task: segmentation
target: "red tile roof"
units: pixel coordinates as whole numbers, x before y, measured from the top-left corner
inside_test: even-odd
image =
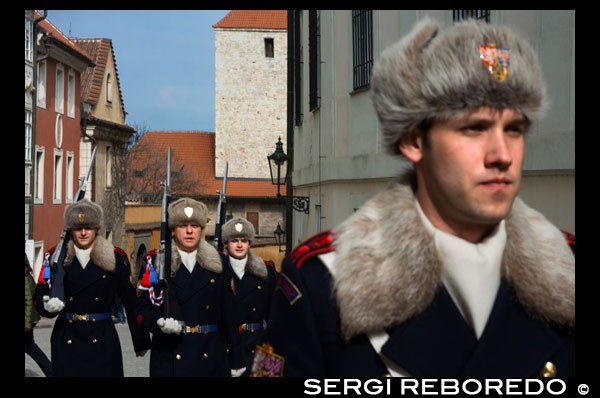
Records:
[[[88,54],[80,48],[51,22],[49,18],[47,18],[39,22],[39,27],[45,32],[52,35],[52,37],[60,42],[66,46],[78,55],[91,63],[93,61]],[[34,21],[43,17],[38,11],[34,11]]]
[[[96,67],[88,67],[86,71],[82,74],[82,88],[81,92],[82,100],[92,105],[97,104],[104,78],[105,70],[108,60],[109,53],[112,53],[112,59],[115,71],[115,80],[118,88],[121,105],[121,109],[124,115],[126,115],[120,83],[115,54],[111,38],[73,38],[72,41],[89,55],[95,61]]]
[[[151,152],[152,159],[166,163],[168,146],[171,146],[171,173],[177,172],[174,168],[175,159],[180,164],[184,165],[189,177],[198,183],[193,192],[171,192],[175,194],[188,195],[217,196],[216,190],[222,190],[223,178],[215,178],[215,134],[210,132],[190,131],[147,131],[136,145],[147,145],[146,151]],[[228,178],[226,191],[227,197],[276,197],[277,191],[277,186],[272,184],[270,180]],[[280,192],[285,193],[285,186],[281,186]],[[265,167],[269,167],[266,160]]]
[[[287,10],[233,10],[220,20],[220,21],[213,25],[213,28],[257,28],[280,29],[287,29]]]

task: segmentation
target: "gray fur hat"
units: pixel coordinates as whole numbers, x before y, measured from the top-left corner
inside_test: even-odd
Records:
[[[255,230],[252,224],[244,218],[240,217],[237,217],[230,220],[223,225],[222,230],[222,238],[223,242],[226,242],[233,238],[245,238],[252,242],[255,236]]]
[[[168,222],[169,228],[176,228],[174,227],[190,224],[196,224],[205,229],[206,224],[209,220],[207,207],[204,203],[188,198],[182,198],[171,203],[168,207],[168,215],[169,219]]]
[[[531,121],[540,119],[546,107],[545,86],[536,54],[527,43],[506,27],[488,24],[474,20],[468,20],[442,31],[437,22],[430,18],[425,18],[416,24],[410,33],[384,51],[374,67],[372,81],[374,105],[381,124],[385,146],[389,153],[400,154],[398,144],[402,136],[413,131],[425,121],[437,121],[446,120],[464,111],[473,111],[482,106],[487,106],[498,109],[509,108],[521,113]]]
[[[64,212],[64,226],[69,229],[88,228],[101,228],[103,224],[103,210],[101,206],[87,199],[84,199],[75,203],[67,205]]]

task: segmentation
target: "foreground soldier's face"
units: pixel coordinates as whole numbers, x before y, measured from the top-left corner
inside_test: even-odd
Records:
[[[429,142],[426,146],[420,137],[416,138],[411,145],[405,145],[403,151],[415,164],[418,182],[417,195],[421,207],[433,225],[442,230],[472,242],[479,242],[499,222],[506,217],[516,196],[520,183],[524,152],[524,135],[527,125],[526,119],[520,114],[508,109],[498,111],[483,107],[474,112],[457,116],[449,120],[435,123],[429,131]]]
[[[97,233],[98,229],[82,228],[72,229],[71,232],[73,239],[75,245],[80,249],[87,249],[91,247],[95,240]]]
[[[182,251],[191,252],[197,249],[201,237],[201,233],[202,229],[199,225],[190,224],[182,226],[178,226],[174,228],[173,236],[177,247]]]

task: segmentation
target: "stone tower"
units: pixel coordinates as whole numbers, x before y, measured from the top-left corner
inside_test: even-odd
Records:
[[[280,136],[285,145],[286,129],[287,86],[287,10],[233,10],[213,26],[215,34],[215,177],[223,177],[225,162],[228,161],[228,178],[270,178],[267,156],[275,151],[275,144]]]

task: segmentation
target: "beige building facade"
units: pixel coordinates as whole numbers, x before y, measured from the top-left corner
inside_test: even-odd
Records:
[[[294,113],[294,163],[293,176],[294,196],[310,196],[310,215],[294,212],[294,230],[293,245],[322,230],[336,227],[370,198],[388,186],[408,164],[385,153],[376,114],[371,101],[371,90],[369,84],[356,90],[353,84],[353,10],[321,10],[316,12],[318,35],[319,60],[318,64],[320,106],[311,110],[309,100],[310,88],[309,10],[303,10],[295,15],[299,36],[294,38],[298,52],[293,55],[296,68],[300,68],[300,88],[294,87],[295,94],[300,89],[300,103],[294,106],[302,111]],[[561,229],[575,234],[575,129],[574,125],[575,103],[575,11],[491,11],[486,12],[490,24],[506,24],[521,32],[532,44],[539,56],[551,106],[545,118],[535,125],[526,137],[526,155],[520,196],[527,203],[541,212]],[[376,63],[381,51],[409,32],[413,25],[424,16],[433,17],[447,27],[454,23],[453,10],[424,11],[420,10],[373,10],[370,20],[372,58]]]
[[[228,177],[260,178],[271,179],[266,156],[274,152],[276,143],[279,137],[285,142],[286,130],[287,71],[287,32],[284,28],[272,29],[268,23],[261,27],[246,27],[251,25],[240,23],[228,24],[221,22],[214,25],[215,35],[215,168],[217,177],[223,177],[225,164],[228,160]]]

